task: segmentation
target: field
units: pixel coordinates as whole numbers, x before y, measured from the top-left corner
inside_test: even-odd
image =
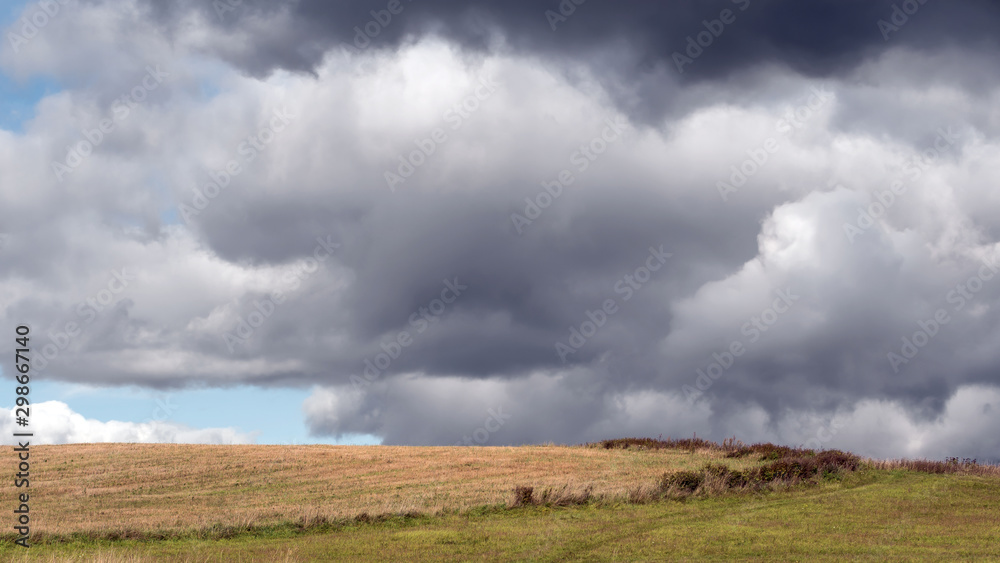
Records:
[[[629,560],[771,558],[799,560],[858,558],[891,559],[1000,559],[1000,471],[992,467],[952,464],[917,464],[918,471],[896,464],[854,463],[847,457],[830,458],[855,470],[817,468],[815,475],[780,473],[822,457],[794,457],[802,452],[746,451],[694,443],[682,448],[528,446],[511,448],[292,446],[222,446],[103,444],[32,447],[32,549],[13,546],[10,532],[0,549],[0,560],[47,561],[297,561],[330,559],[447,560]],[[11,479],[0,488],[0,499],[16,499]]]

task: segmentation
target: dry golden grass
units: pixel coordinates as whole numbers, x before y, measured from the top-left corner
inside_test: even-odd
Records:
[[[37,557],[26,553],[20,553],[12,560],[17,562],[28,561],[39,563],[142,563],[150,561],[154,561],[154,559],[134,554],[123,554],[109,550],[101,552],[82,554],[76,556],[72,556],[64,554],[50,554],[46,557]]]
[[[962,474],[1000,477],[1000,465],[984,465],[973,463],[947,462],[927,460],[909,460],[905,459],[877,460],[868,459],[866,461],[871,468],[883,470],[895,470],[899,469],[919,471],[925,473],[946,474]]]
[[[631,450],[554,446],[494,447],[281,446],[221,446],[154,444],[81,444],[32,447],[31,490],[32,535],[64,535],[77,532],[107,536],[198,531],[220,526],[238,528],[369,515],[463,511],[473,507],[510,503],[516,486],[527,485],[540,491],[550,487],[568,495],[588,490],[593,497],[622,501],[655,484],[664,472],[695,469],[710,461],[741,469],[756,463],[747,459],[726,459],[722,450]],[[1,498],[14,498],[13,481],[0,484]]]

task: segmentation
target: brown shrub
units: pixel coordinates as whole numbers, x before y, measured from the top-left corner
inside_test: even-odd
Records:
[[[715,464],[709,463],[704,466],[703,471],[707,477],[713,477],[726,489],[738,489],[743,488],[749,485],[753,477],[752,470],[742,471],[733,469],[723,464]]]
[[[705,478],[704,471],[680,471],[673,473],[666,473],[661,477],[660,486],[660,491],[665,492],[672,489],[677,491],[686,492],[693,492],[701,485]]]
[[[804,480],[819,476],[838,473],[842,470],[853,471],[858,468],[861,459],[856,456],[837,450],[826,450],[817,454],[809,451],[804,455],[784,457],[770,462],[755,469],[753,477],[757,480],[766,483],[777,481],[790,481],[798,479]]]
[[[752,489],[757,490],[775,484],[793,484],[844,471],[854,471],[859,467],[860,457],[837,450],[830,450],[817,453],[807,450],[775,447],[763,449],[765,455],[786,454],[786,457],[775,459],[760,466],[740,471],[722,464],[708,463],[697,471],[682,471],[664,474],[661,478],[659,488],[661,494],[679,493],[683,496],[697,492],[701,494],[723,493],[732,490]]]
[[[518,486],[514,489],[514,497],[509,506],[513,507],[536,506],[567,506],[585,504],[594,499],[593,489],[589,486],[582,490],[574,489],[567,485],[559,487],[548,487],[542,490],[540,494],[535,494],[534,487]]]
[[[528,506],[534,504],[533,491],[534,491],[533,487],[521,486],[517,486],[514,491],[514,497],[513,506]]]
[[[703,449],[720,449],[719,444],[699,438],[694,437],[683,439],[669,439],[665,440],[649,438],[625,438],[604,440],[595,444],[587,444],[591,446],[595,445],[606,449],[628,449],[630,448],[644,450],[673,449],[684,449],[688,450]]]
[[[731,458],[740,458],[752,455],[759,455],[761,460],[776,460],[788,457],[799,457],[814,454],[813,450],[798,448],[792,448],[785,446],[781,446],[769,443],[759,443],[748,446],[743,446],[735,448],[728,452],[726,457]]]

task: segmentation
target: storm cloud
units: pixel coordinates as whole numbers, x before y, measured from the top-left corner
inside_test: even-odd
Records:
[[[853,449],[872,455],[999,457],[994,436],[1000,343],[1000,199],[995,195],[1000,158],[995,2],[916,1],[512,2],[155,2],[69,1],[25,43],[8,40],[0,64],[11,77],[52,76],[64,89],[41,100],[23,132],[0,131],[0,302],[8,327],[29,322],[42,339],[35,369],[54,381],[161,388],[252,386],[312,388],[301,415],[316,435],[373,434],[392,444],[577,442],[625,435],[737,437]],[[24,34],[18,21],[6,33]]]

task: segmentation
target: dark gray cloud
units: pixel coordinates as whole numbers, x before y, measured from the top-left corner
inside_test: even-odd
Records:
[[[950,47],[970,49],[990,55],[977,63],[996,72],[997,50],[995,31],[1000,25],[1000,6],[987,0],[934,1],[854,0],[720,0],[659,3],[642,0],[619,2],[592,0],[577,5],[571,0],[496,2],[481,0],[400,0],[393,16],[386,1],[335,3],[313,0],[286,2],[246,0],[226,12],[199,0],[182,3],[148,3],[162,27],[175,33],[187,26],[191,11],[199,11],[211,26],[230,35],[225,38],[205,42],[203,48],[258,77],[279,69],[313,73],[330,49],[351,49],[368,54],[393,50],[433,33],[463,47],[469,56],[508,51],[551,60],[571,78],[577,75],[573,68],[583,65],[598,79],[620,109],[638,121],[658,122],[666,116],[682,114],[711,97],[721,100],[718,92],[699,91],[695,96],[683,86],[709,81],[727,84],[726,93],[740,91],[759,79],[761,68],[787,69],[814,79],[842,77],[890,49],[903,48],[930,51]],[[978,83],[981,73],[960,78]]]
[[[533,2],[528,0],[507,2],[440,0],[398,0],[399,14],[385,16],[389,2],[374,1],[333,3],[314,0],[287,2],[244,0],[228,11],[206,2],[148,3],[156,18],[172,26],[180,25],[192,9],[201,9],[209,22],[224,29],[238,28],[253,19],[288,13],[286,35],[279,40],[258,41],[251,46],[252,60],[246,61],[248,71],[265,73],[277,67],[300,70],[313,70],[328,48],[352,42],[378,12],[382,19],[369,46],[394,47],[405,40],[434,32],[467,47],[485,49],[496,46],[495,33],[501,33],[506,44],[529,53],[549,53],[571,57],[584,56],[619,41],[634,47],[642,64],[673,63],[672,54],[686,49],[687,38],[706,30],[703,22],[719,19],[722,10],[730,10],[733,16],[692,68],[695,76],[723,76],[736,70],[767,63],[785,64],[796,71],[816,76],[844,70],[895,44],[932,49],[947,44],[976,45],[993,38],[1000,12],[996,3],[983,0],[964,0],[956,2],[876,0],[820,0],[806,3],[789,0],[688,0],[666,3],[639,1]],[[879,27],[879,20],[898,25],[899,30]],[[362,36],[357,47],[368,48]],[[546,13],[560,14],[555,20]]]
[[[0,252],[5,318],[32,318],[59,350],[43,369],[54,380],[158,387],[205,385],[316,386],[304,409],[317,434],[374,433],[390,443],[453,443],[480,429],[495,408],[511,414],[488,443],[572,442],[630,433],[807,441],[841,415],[850,420],[830,446],[857,444],[895,456],[892,440],[925,435],[937,416],[945,429],[905,453],[941,452],[959,425],[989,428],[993,403],[968,393],[996,385],[999,284],[981,262],[998,254],[996,75],[982,71],[995,65],[995,3],[927,1],[886,41],[876,22],[892,17],[893,2],[767,2],[639,3],[584,2],[553,32],[544,14],[554,3],[410,1],[358,55],[339,50],[386,3],[265,3],[246,0],[220,16],[210,3],[136,3],[126,18],[99,1],[78,5],[88,18],[58,20],[23,56],[0,58],[14,72],[50,72],[67,79],[67,91],[44,101],[23,137],[0,136],[4,181],[0,229],[11,234]],[[63,183],[56,180],[47,164],[109,112],[109,104],[156,60],[175,75]],[[671,57],[727,7],[737,18],[681,75]],[[449,135],[404,182],[391,189],[385,177],[438,127]],[[203,210],[180,219],[211,180],[233,160],[243,165]],[[891,359],[942,309],[950,318],[911,359]],[[452,128],[455,105],[468,101],[486,74],[499,85]],[[130,22],[140,31],[87,40],[78,21],[101,21],[114,30]],[[896,424],[873,443],[862,432],[881,409]],[[554,199],[543,190],[565,170],[575,179]],[[884,209],[870,225],[858,227],[861,212],[881,200]],[[137,272],[127,287],[108,293],[121,267]],[[387,362],[366,386],[353,385],[382,355]],[[121,59],[125,78],[100,65],[102,52]],[[653,272],[643,271],[661,248],[672,255]],[[247,159],[247,138],[274,137]],[[614,119],[625,122],[621,136],[600,138]],[[338,245],[317,262],[318,239]],[[284,107],[295,115],[283,128],[274,118]],[[969,441],[958,454],[996,446]],[[83,327],[61,345],[68,321]],[[455,300],[443,299],[450,285],[465,286]],[[982,421],[963,418],[966,406],[982,413]],[[600,330],[573,345],[603,315]],[[746,350],[727,365],[734,341]],[[581,157],[585,145],[602,147],[599,155]],[[886,200],[897,179],[907,187]],[[723,199],[719,182],[737,184]]]

